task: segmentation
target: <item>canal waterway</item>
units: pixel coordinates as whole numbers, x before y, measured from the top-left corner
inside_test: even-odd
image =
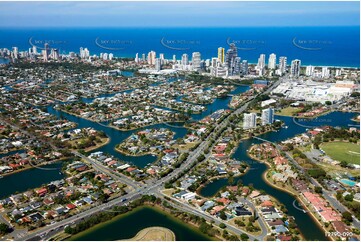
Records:
[[[199,231],[187,224],[160,210],[149,207],[140,207],[124,215],[122,215],[108,222],[104,223],[82,232],[70,238],[70,240],[85,241],[109,241],[127,239],[134,237],[139,231],[148,227],[157,226],[168,228],[174,232],[177,241],[207,241],[212,239]]]
[[[303,212],[297,209],[292,205],[295,198],[291,195],[285,192],[275,188],[266,183],[262,178],[263,173],[267,170],[267,166],[264,164],[250,158],[247,154],[247,152],[252,145],[262,143],[262,141],[253,138],[253,139],[244,140],[239,145],[233,156],[234,159],[245,161],[250,165],[250,170],[244,175],[234,179],[234,183],[237,183],[240,179],[244,185],[248,185],[252,184],[254,188],[265,191],[268,194],[274,197],[286,206],[289,215],[294,216],[301,232],[307,240],[327,240],[322,230],[317,226],[315,221],[311,218],[309,214]],[[356,115],[352,113],[333,112],[315,119],[309,120],[299,119],[295,121],[305,126],[316,127],[324,125],[345,127],[349,127],[349,124],[355,124],[355,122],[349,120]],[[258,136],[260,138],[274,142],[278,142],[292,137],[298,134],[305,132],[306,128],[295,123],[292,117],[277,116],[274,118],[284,121],[287,128],[282,128],[276,132],[271,132]],[[210,197],[215,195],[221,188],[228,185],[228,178],[216,180],[204,187],[199,193],[203,196]]]

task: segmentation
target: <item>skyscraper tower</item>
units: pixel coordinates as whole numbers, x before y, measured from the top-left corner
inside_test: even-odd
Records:
[[[201,53],[199,52],[193,52],[192,55],[192,64],[193,70],[197,71],[201,69]]]
[[[282,55],[279,59],[279,69],[282,76],[284,73],[286,73],[287,61],[287,57],[283,56]]]
[[[236,59],[238,55],[237,52],[237,48],[233,42],[231,45],[230,43],[230,49],[227,50],[225,58],[225,64],[228,69],[228,73],[229,75],[233,75],[236,74],[234,70],[238,68],[235,68],[235,59]],[[240,59],[236,62],[240,64]]]
[[[218,60],[221,61],[219,62],[223,64],[224,62],[224,56],[225,58],[224,53],[225,49],[223,47],[219,47],[218,50]]]
[[[292,60],[291,64],[291,68],[290,75],[293,77],[298,77],[300,74],[301,61],[297,59],[293,60]]]
[[[276,69],[276,56],[273,52],[272,54],[270,54],[268,62],[268,69],[274,69],[272,70]]]

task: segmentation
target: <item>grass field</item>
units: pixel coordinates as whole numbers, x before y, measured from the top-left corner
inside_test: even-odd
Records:
[[[323,143],[320,148],[329,156],[333,159],[336,160],[341,161],[345,161],[349,163],[356,164],[360,164],[360,146],[361,145],[352,143],[344,142],[329,142],[327,143]]]
[[[278,112],[274,113],[277,115],[284,116],[292,116],[290,117],[294,116],[294,114],[301,111],[302,109],[303,108],[292,107],[289,107],[282,109]]]

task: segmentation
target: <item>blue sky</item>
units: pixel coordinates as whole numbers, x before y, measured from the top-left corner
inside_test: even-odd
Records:
[[[69,26],[88,27],[132,27],[136,26],[147,27],[170,26],[188,26],[192,27],[203,26],[308,26],[360,26],[360,4],[357,0],[353,2],[0,2],[0,27],[65,27]]]

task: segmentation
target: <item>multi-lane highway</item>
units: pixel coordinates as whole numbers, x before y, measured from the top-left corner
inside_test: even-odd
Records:
[[[30,232],[23,236],[16,237],[15,240],[30,240],[47,239],[59,232],[67,225],[71,225],[89,217],[93,214],[103,211],[107,211],[111,212],[111,208],[116,205],[122,205],[133,200],[137,199],[146,194],[154,194],[164,198],[164,196],[160,191],[163,187],[165,183],[170,181],[175,178],[184,171],[190,168],[200,155],[203,154],[206,149],[210,147],[211,142],[210,141],[217,133],[219,138],[220,136],[219,131],[228,126],[230,117],[235,114],[239,114],[245,111],[248,107],[252,100],[261,94],[258,94],[257,96],[249,98],[242,106],[235,110],[229,115],[210,133],[206,139],[202,141],[194,151],[190,152],[188,158],[182,163],[180,167],[176,169],[171,173],[164,177],[148,184],[141,184],[123,175],[113,171],[107,167],[96,161],[77,152],[72,152],[77,156],[92,164],[93,168],[104,173],[134,189],[135,190],[119,198],[112,200],[107,203],[93,207],[88,210],[64,220]],[[223,221],[219,219],[202,212],[198,209],[187,204],[171,198],[172,205],[180,210],[194,214],[202,217],[209,221],[214,221],[218,224]],[[236,234],[245,233],[251,238],[261,240],[267,233],[267,227],[261,222],[262,235],[255,237],[240,229],[230,225],[226,225],[228,229]],[[277,86],[282,80],[280,79],[274,83],[264,92],[262,94],[267,94]]]

